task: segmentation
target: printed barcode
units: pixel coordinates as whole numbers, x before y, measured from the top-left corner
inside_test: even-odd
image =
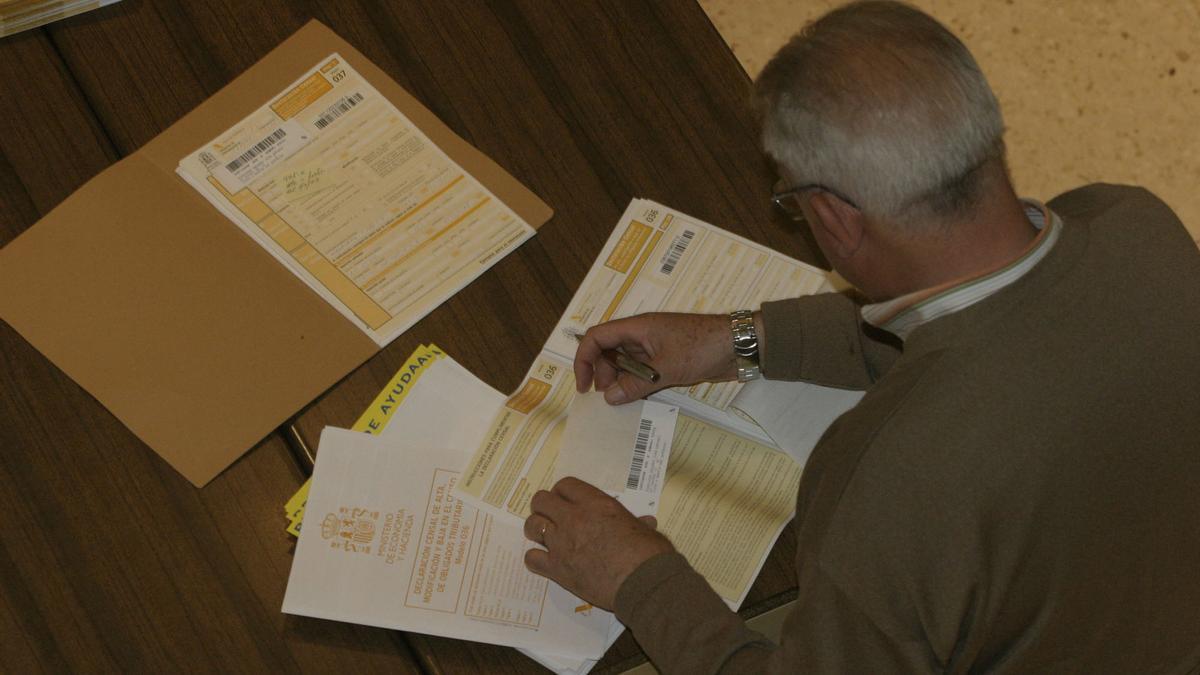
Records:
[[[283,128],[279,128],[231,162],[226,165],[228,171],[233,172],[257,155],[264,151],[286,136],[286,132]]]
[[[643,467],[653,422],[649,419],[641,419],[639,429],[636,439],[633,458],[631,463],[630,470],[626,485],[626,489],[635,489],[639,486],[640,478]]]
[[[318,118],[314,124],[318,130],[323,129],[330,124],[336,119],[351,109],[355,105],[363,100],[363,95],[360,93],[355,93],[333,106]]]
[[[661,272],[668,275],[672,272],[689,244],[694,236],[694,232],[686,229],[674,242],[670,251],[667,256],[666,260],[661,267]]]

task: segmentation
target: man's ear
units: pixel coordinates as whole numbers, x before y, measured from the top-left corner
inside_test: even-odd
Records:
[[[834,253],[841,258],[850,258],[862,245],[865,233],[865,220],[861,211],[836,196],[824,191],[818,191],[809,199],[809,204],[817,218],[811,226],[822,228],[825,240],[834,247]]]

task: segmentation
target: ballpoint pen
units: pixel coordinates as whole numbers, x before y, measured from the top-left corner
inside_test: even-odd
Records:
[[[651,383],[657,383],[661,375],[652,367],[618,350],[610,349],[602,349],[601,355],[613,367],[628,373],[638,378]],[[577,333],[571,333],[577,341],[581,341],[584,335]]]

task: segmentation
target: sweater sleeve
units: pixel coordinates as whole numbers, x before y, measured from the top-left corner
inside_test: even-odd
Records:
[[[740,617],[732,611],[700,575],[692,568],[681,554],[674,552],[661,554],[645,562],[627,578],[618,591],[614,609],[617,618],[630,630],[654,665],[663,673],[696,673],[717,672],[736,651],[749,650],[765,658],[775,647],[764,636],[748,629]]]
[[[897,642],[880,630],[832,580],[818,569],[801,575],[798,601],[784,624],[781,644],[777,645],[745,625],[678,553],[667,553],[647,561],[627,579],[617,594],[615,611],[619,620],[628,627],[658,670],[667,675],[675,673],[704,673],[743,674],[824,672],[900,672],[925,669],[921,646]]]
[[[859,313],[859,306],[846,296],[838,293],[827,293],[765,303],[761,306],[765,347],[762,369],[765,378],[781,380],[801,380],[821,385],[851,389],[867,389],[885,373],[902,352],[898,340],[883,331],[864,325]]]

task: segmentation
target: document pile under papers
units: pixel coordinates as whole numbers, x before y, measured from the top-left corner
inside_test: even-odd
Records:
[[[409,357],[351,428],[354,431],[377,435],[386,427],[394,414],[424,373],[428,371],[432,364],[445,356],[444,352],[435,345],[420,345]],[[284,508],[285,514],[289,521],[288,532],[294,536],[299,536],[311,483],[311,478],[289,499]]]
[[[312,512],[310,530],[300,537],[283,607],[284,612],[513,646],[552,669],[563,672],[586,672],[622,630],[610,613],[591,607],[550,581],[529,572],[523,565],[524,552],[533,545],[524,538],[520,519],[492,515],[465,504],[451,494],[461,468],[486,431],[490,416],[478,412],[500,408],[506,399],[432,345],[417,349],[350,431],[327,428],[322,435],[313,481],[290,501],[296,533],[306,512]],[[651,513],[664,477],[670,437],[643,442],[651,458],[642,474],[648,491],[631,490],[618,496],[637,514]],[[631,420],[629,444],[637,442],[638,406],[612,409],[600,400],[600,415],[579,430],[564,429],[566,439],[586,435],[599,425],[616,441],[612,421]],[[594,405],[596,397],[580,397]]]
[[[656,514],[660,528],[732,609],[740,606],[784,526],[793,515],[802,463],[826,426],[861,394],[782,383],[722,384],[662,392],[651,400],[613,407],[597,393],[577,395],[571,366],[576,342],[572,337],[594,323],[647,311],[722,311],[827,289],[824,273],[653,202],[635,199],[518,389],[507,398],[491,389],[432,346],[418,350],[353,428],[364,433],[327,429],[322,436],[314,478],[288,504],[295,532],[305,519],[284,605],[287,612],[515,646],[556,672],[586,673],[623,630],[611,614],[590,606],[523,568],[523,553],[532,545],[520,530],[533,493],[570,474],[610,492],[636,515]]]
[[[329,428],[322,434],[315,475],[307,506],[309,526],[301,533],[283,607],[285,612],[513,646],[571,656],[600,656],[612,623],[612,615],[590,607],[558,586],[524,569],[523,557],[528,545],[520,525],[497,519],[454,498],[452,492],[470,448],[481,438],[487,420],[471,413],[498,407],[504,398],[450,359],[434,360],[383,427],[371,434]]]
[[[120,0],[0,0],[0,37],[4,37],[118,2]]]

